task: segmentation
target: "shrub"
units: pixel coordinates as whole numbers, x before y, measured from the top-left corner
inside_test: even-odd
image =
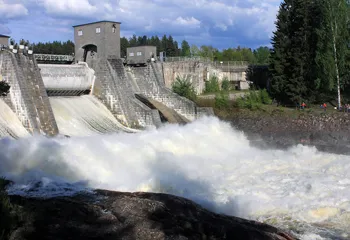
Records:
[[[228,79],[226,78],[228,77],[224,77],[221,84],[221,89],[224,91],[229,91],[230,89],[230,83]]]
[[[260,109],[262,104],[270,104],[273,102],[272,101],[269,95],[265,89],[264,90],[254,91],[250,91],[249,94],[248,94],[241,98],[237,99],[235,105],[240,108],[247,108],[253,110]]]
[[[194,88],[192,84],[187,77],[182,79],[178,76],[176,79],[176,80],[172,85],[172,90],[179,95],[187,98],[193,101],[196,100],[196,93]]]
[[[215,96],[215,108],[220,109],[220,110],[223,109],[227,109],[229,106],[229,95],[225,93],[220,93]]]
[[[220,88],[217,76],[213,75],[212,75],[209,80],[205,82],[205,88],[204,93],[215,93],[220,91]]]
[[[267,91],[265,90],[267,89],[262,89],[264,90],[259,90],[259,94],[261,101],[261,103],[269,105],[270,104],[272,104],[272,100],[269,95]]]

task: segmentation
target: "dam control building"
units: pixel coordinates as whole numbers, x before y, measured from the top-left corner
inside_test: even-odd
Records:
[[[106,21],[99,21],[95,22],[78,25],[73,26],[74,30],[75,54],[75,58],[76,62],[81,61],[87,62],[90,67],[92,62],[97,61],[100,59],[113,58],[120,58],[120,22]]]

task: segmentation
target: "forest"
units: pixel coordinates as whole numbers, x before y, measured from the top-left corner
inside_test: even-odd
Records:
[[[349,32],[350,28],[349,9],[350,4],[348,0],[320,0],[316,1],[302,0],[284,0],[280,5],[276,23],[276,30],[273,34],[272,41],[272,50],[270,58],[269,70],[271,77],[271,94],[274,98],[283,103],[296,104],[303,102],[314,103],[331,102],[339,108],[345,101],[349,101],[350,67],[350,43]]]

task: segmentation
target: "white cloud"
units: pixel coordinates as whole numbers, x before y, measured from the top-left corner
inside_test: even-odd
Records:
[[[42,5],[45,9],[48,14],[60,15],[67,16],[90,16],[98,11],[98,7],[90,4],[88,0],[38,0],[38,3]]]
[[[123,33],[140,35],[169,34],[178,38],[196,39],[196,44],[209,44],[232,47],[239,42],[241,45],[257,43],[268,44],[274,28],[274,23],[280,0],[159,0],[0,0],[0,2],[9,1],[18,3],[11,5],[21,6],[28,12],[24,6],[30,10],[27,22],[33,21],[33,25],[39,24],[44,29],[48,23],[47,19],[50,19],[50,28],[72,29],[72,25],[93,21],[103,20],[122,21],[121,29]],[[72,34],[66,33],[66,37],[72,38]],[[0,3],[0,16],[2,7]]]
[[[0,0],[0,22],[1,20],[3,21],[7,19],[12,19],[25,16],[29,13],[28,12],[27,8],[23,5],[19,3],[8,3],[2,0]]]

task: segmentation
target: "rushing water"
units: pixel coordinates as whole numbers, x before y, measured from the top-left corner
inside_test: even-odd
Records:
[[[10,136],[14,138],[29,136],[29,134],[20,121],[17,116],[11,109],[3,100],[4,99],[0,99],[0,137],[3,137]]]
[[[43,137],[34,137],[15,140],[5,138],[0,141],[0,175],[4,175],[17,183],[8,190],[10,194],[34,195],[48,197],[58,195],[69,195],[85,189],[96,188],[124,191],[146,191],[171,193],[189,198],[214,211],[266,222],[279,227],[292,230],[300,235],[302,239],[346,239],[350,237],[350,156],[331,154],[319,152],[314,148],[299,145],[286,150],[258,149],[250,145],[244,134],[231,128],[228,124],[212,117],[201,119],[185,126],[171,125],[134,134],[120,133],[109,135],[96,135],[81,137],[47,139]]]
[[[82,95],[84,96],[72,97],[50,97],[50,101],[60,134],[72,136],[82,136],[93,135],[97,133],[106,133],[117,132],[122,130],[130,132],[136,132],[120,124],[109,110],[95,97],[91,95]]]

